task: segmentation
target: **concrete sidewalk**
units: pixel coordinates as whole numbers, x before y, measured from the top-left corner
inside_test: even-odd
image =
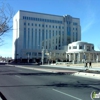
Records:
[[[61,65],[55,65],[51,64],[53,65],[41,65],[39,66],[48,67],[61,68],[74,69],[87,70],[85,69],[88,69],[83,66],[73,66]],[[92,68],[88,68],[89,70],[100,71],[100,67],[93,67],[92,65]]]

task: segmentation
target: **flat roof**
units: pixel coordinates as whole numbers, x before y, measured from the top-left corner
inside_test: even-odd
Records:
[[[56,16],[61,17],[68,16],[70,15],[61,15],[63,16],[59,15],[49,14],[37,12],[30,11],[20,10],[18,11],[23,12],[32,13],[41,14],[53,16]],[[80,18],[72,17],[71,15],[71,17],[75,19],[79,19]]]

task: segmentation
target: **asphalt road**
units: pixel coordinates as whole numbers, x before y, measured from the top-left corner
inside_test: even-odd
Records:
[[[25,69],[14,67],[9,66],[5,65],[0,65],[0,91],[7,99],[8,100],[91,100],[90,95],[90,93],[94,90],[98,90],[89,86],[92,85],[100,84],[100,81],[95,80],[91,79],[87,79],[73,76],[65,74],[66,73],[51,73],[38,71]],[[100,91],[99,89],[98,91]]]

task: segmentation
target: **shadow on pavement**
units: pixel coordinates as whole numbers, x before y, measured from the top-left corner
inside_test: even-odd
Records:
[[[0,63],[0,65],[6,65],[8,63]]]
[[[23,75],[28,76],[35,75],[40,76],[45,75],[43,76],[50,75],[55,75],[53,76],[58,75],[65,75],[65,73],[51,73],[47,72],[43,72],[41,73],[6,73],[2,74],[2,72],[0,75]]]
[[[96,85],[94,86],[99,85],[100,85],[100,84],[86,84],[72,83],[52,83],[54,84],[42,85],[10,85],[2,86],[4,85],[0,86],[1,87],[9,88],[16,87],[29,87],[42,88],[47,87],[45,88],[49,87],[53,87],[53,88],[57,87],[64,88],[62,87],[66,88],[68,87],[77,88],[82,88],[80,89],[85,88],[93,88],[97,90],[100,90],[100,88],[92,87],[88,85]]]

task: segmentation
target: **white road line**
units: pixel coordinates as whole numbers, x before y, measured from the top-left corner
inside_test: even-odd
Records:
[[[77,100],[83,100],[81,99],[76,97],[66,93],[60,91],[55,89],[52,89],[55,91],[68,96]]]
[[[16,75],[15,74],[16,77],[21,78],[20,76]]]

